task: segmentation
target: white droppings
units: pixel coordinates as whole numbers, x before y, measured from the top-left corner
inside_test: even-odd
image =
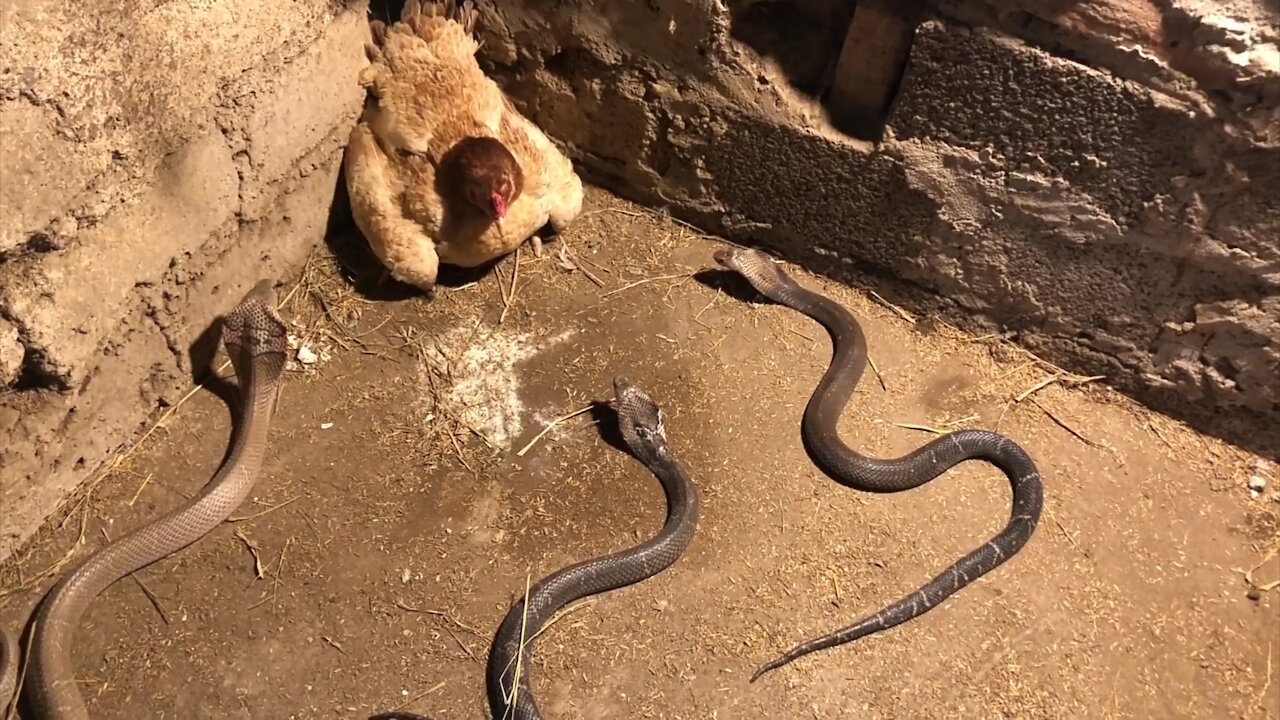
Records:
[[[526,409],[520,397],[521,379],[516,371],[518,365],[570,337],[573,331],[540,337],[531,333],[513,332],[505,328],[460,326],[444,331],[426,347],[425,366],[419,374],[424,414],[452,416],[460,420],[495,446],[509,449],[513,440],[522,433]],[[435,388],[429,373],[434,373]],[[446,387],[438,387],[442,380]]]
[[[1247,486],[1250,492],[1252,498],[1256,498],[1266,491],[1268,484],[1268,478],[1272,473],[1272,464],[1265,460],[1260,458],[1253,465],[1251,474],[1247,481]]]
[[[304,343],[303,339],[291,333],[287,337],[288,346],[293,352],[293,357],[289,358],[285,368],[292,371],[303,370],[310,371],[320,364],[331,359],[330,347],[322,345],[314,346]]]
[[[1265,478],[1259,475],[1254,475],[1250,477],[1248,485],[1252,497],[1256,498],[1266,489],[1267,483]]]

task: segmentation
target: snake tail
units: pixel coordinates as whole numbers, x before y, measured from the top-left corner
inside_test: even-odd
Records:
[[[776,658],[760,666],[750,680],[754,682],[766,673],[811,653],[849,643],[907,622],[931,610],[960,589],[1007,561],[1025,545],[1037,526],[1043,500],[1040,477],[1030,460],[1012,440],[994,434],[968,431],[972,435],[994,436],[986,439],[996,443],[1007,443],[1006,450],[1010,456],[1023,455],[1019,473],[1010,477],[1014,487],[1011,517],[1005,527],[991,540],[966,555],[916,591],[898,600],[875,614],[828,634],[802,642]]]

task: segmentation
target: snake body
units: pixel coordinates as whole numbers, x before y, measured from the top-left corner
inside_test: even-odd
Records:
[[[1017,443],[1001,434],[985,431],[965,430],[942,435],[902,457],[893,459],[879,459],[858,454],[839,437],[837,423],[866,367],[868,354],[866,340],[856,318],[840,304],[799,284],[762,253],[754,250],[733,248],[714,253],[718,264],[740,274],[764,297],[803,313],[826,327],[834,343],[831,362],[811,396],[802,419],[802,438],[811,457],[823,472],[843,485],[868,492],[893,493],[922,486],[964,460],[979,459],[992,463],[1008,477],[1012,487],[1012,508],[1009,522],[994,538],[966,555],[911,594],[883,608],[879,612],[829,634],[802,642],[757,670],[751,680],[807,654],[857,640],[914,619],[940,604],[946,598],[1008,560],[1026,544],[1038,524],[1043,502],[1042,480],[1033,461]]]
[[[1037,468],[1025,451],[1008,437],[992,432],[965,430],[942,436],[898,459],[877,459],[858,454],[840,438],[836,425],[866,366],[868,348],[858,322],[843,306],[796,283],[762,253],[735,248],[715,253],[717,262],[745,277],[758,292],[821,323],[833,337],[833,357],[803,413],[802,436],[814,463],[836,481],[859,490],[888,493],[918,488],[964,460],[985,459],[1008,475],[1013,491],[1011,520],[994,538],[966,555],[916,591],[868,617],[826,635],[803,642],[758,668],[751,681],[806,654],[847,643],[900,624],[926,613],[958,590],[1007,561],[1027,543],[1038,523],[1044,494]],[[70,655],[76,624],[90,602],[110,584],[198,540],[227,518],[250,491],[261,466],[285,360],[287,328],[274,309],[275,297],[268,281],[258,283],[224,319],[222,338],[240,381],[241,400],[235,440],[227,461],[196,499],[100,550],[57,583],[41,604],[34,619],[26,695],[37,717],[53,720],[87,720],[87,710],[77,690]],[[668,503],[667,519],[660,533],[633,548],[565,567],[538,581],[509,611],[495,634],[487,664],[487,694],[492,717],[514,720],[542,720],[529,683],[529,643],[559,610],[579,599],[640,582],[670,567],[690,545],[697,525],[698,497],[686,470],[670,451],[657,404],[623,377],[614,380],[620,428],[628,449],[661,481]],[[7,633],[0,632],[0,702],[12,695],[17,662],[16,645]],[[421,715],[391,711],[370,720],[429,720]]]
[[[32,650],[24,684],[25,695],[36,717],[46,720],[88,720],[87,709],[77,689],[71,657],[76,626],[85,609],[105,588],[122,578],[197,541],[224,521],[249,493],[261,467],[267,445],[269,427],[277,399],[287,351],[287,327],[275,310],[276,297],[269,280],[260,281],[223,320],[222,339],[239,380],[240,400],[232,450],[223,466],[195,499],[101,549],[60,580],[45,597],[37,611],[31,633]],[[2,658],[14,657],[14,645],[10,643]]]
[[[487,692],[491,716],[496,720],[542,720],[529,681],[531,640],[557,612],[576,600],[644,581],[671,566],[685,551],[694,537],[698,515],[697,493],[684,466],[672,453],[666,439],[661,412],[652,399],[621,376],[614,379],[618,419],[623,438],[633,455],[657,477],[665,492],[668,510],[663,529],[654,537],[630,549],[571,565],[536,582],[509,610],[494,637],[487,663]],[[430,720],[424,716],[399,711],[377,715],[369,720]]]

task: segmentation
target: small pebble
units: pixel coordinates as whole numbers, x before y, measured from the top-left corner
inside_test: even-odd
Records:
[[[1246,597],[1251,600],[1255,602],[1261,600],[1261,591],[1257,588],[1251,586],[1246,593]]]

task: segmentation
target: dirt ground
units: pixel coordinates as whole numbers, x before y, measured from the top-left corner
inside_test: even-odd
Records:
[[[357,292],[326,250],[283,288],[302,358],[287,378],[265,469],[250,502],[208,538],[108,589],[83,620],[74,656],[94,718],[359,718],[398,706],[445,720],[485,717],[483,666],[491,634],[524,584],[570,562],[628,546],[657,530],[665,513],[660,487],[642,466],[600,438],[609,413],[585,411],[540,434],[550,421],[611,397],[611,376],[624,372],[659,401],[674,448],[693,474],[704,507],[693,547],[672,569],[646,582],[595,598],[564,616],[536,641],[533,683],[548,718],[817,718],[1280,717],[1280,591],[1254,589],[1280,577],[1280,476],[1256,458],[1143,409],[1095,382],[1081,382],[993,338],[977,338],[892,308],[892,286],[875,296],[791,270],[849,305],[865,324],[878,374],[867,373],[841,426],[855,445],[879,456],[902,453],[929,439],[929,429],[996,428],[1024,443],[1043,473],[1047,500],[1039,529],[1021,554],[916,621],[854,644],[809,656],[749,686],[755,665],[802,639],[847,623],[906,593],[995,532],[1008,517],[1009,484],[992,468],[972,462],[923,488],[895,495],[866,495],[839,486],[812,467],[799,441],[799,415],[830,355],[822,328],[787,308],[740,300],[750,294],[708,269],[716,241],[594,190],[583,219],[536,260],[525,252],[486,272],[460,274],[432,303],[394,288]],[[228,447],[230,411],[216,393],[200,389],[172,412],[3,572],[0,622],[17,629],[79,536],[77,558],[189,497],[212,475]],[[1270,479],[1259,498],[1246,487],[1253,473]],[[347,261],[367,276],[367,258]]]

